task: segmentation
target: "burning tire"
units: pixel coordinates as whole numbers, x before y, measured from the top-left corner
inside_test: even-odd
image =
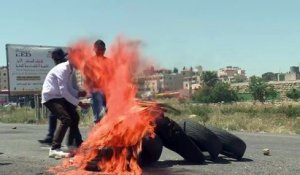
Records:
[[[92,171],[101,171],[100,167],[97,166],[99,165],[97,165],[99,161],[103,160],[107,160],[111,159],[111,158],[113,155],[113,149],[109,148],[104,148],[101,150],[97,150],[97,154],[95,158],[94,158],[86,164],[85,170]]]
[[[205,160],[204,156],[199,148],[195,144],[185,133],[180,127],[179,125],[172,120],[166,117],[161,117],[156,120],[156,131],[155,129],[156,134],[160,137],[164,146],[180,155],[186,160],[195,163],[203,163]]]
[[[142,165],[147,165],[155,162],[158,161],[161,155],[163,149],[163,145],[161,139],[157,136],[153,137],[155,138],[148,137],[144,137],[142,141],[142,150],[139,156],[139,164]]]
[[[160,157],[162,152],[163,146],[161,140],[158,136],[153,137],[155,138],[148,137],[144,137],[142,141],[142,150],[140,154],[139,155],[138,162],[141,166],[150,164],[156,162]],[[95,158],[88,162],[86,167],[85,168],[86,170],[91,171],[101,171],[97,164],[102,160],[110,160],[113,155],[113,149],[109,148],[105,148],[101,150],[98,150],[98,152]]]
[[[222,144],[218,137],[211,131],[202,125],[193,121],[185,120],[182,121],[178,123],[183,130],[189,137],[190,139],[194,141],[197,146],[203,151],[207,151],[210,155],[210,159],[213,160],[217,159],[219,154],[222,150]]]
[[[245,142],[238,137],[222,129],[214,127],[208,126],[207,127],[207,128],[217,135],[217,136],[221,142],[223,147],[221,153],[222,154],[229,157],[234,158],[238,160],[241,160],[244,154],[246,149],[246,145]]]

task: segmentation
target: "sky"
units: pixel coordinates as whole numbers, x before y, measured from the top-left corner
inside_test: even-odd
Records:
[[[101,38],[107,43],[108,47],[118,36],[122,35],[128,38],[141,40],[143,44],[142,53],[152,59],[162,67],[171,69],[175,67],[180,68],[201,65],[204,70],[217,70],[226,66],[236,66],[246,70],[246,76],[260,75],[266,72],[288,72],[291,66],[299,66],[300,62],[300,1],[296,0],[187,0],[104,0],[9,0],[0,0],[0,66],[6,66],[6,55],[5,44],[23,44],[53,46],[68,46],[74,42],[84,38],[91,40]]]

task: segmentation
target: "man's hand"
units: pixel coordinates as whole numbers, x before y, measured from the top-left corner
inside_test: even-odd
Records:
[[[84,109],[86,109],[91,105],[87,103],[83,103],[80,101],[78,105],[79,106]]]
[[[86,91],[79,91],[78,93],[78,97],[85,97],[87,95]]]

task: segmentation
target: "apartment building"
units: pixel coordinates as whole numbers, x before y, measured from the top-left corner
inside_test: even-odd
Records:
[[[219,79],[226,82],[230,82],[234,80],[237,76],[241,76],[246,78],[245,71],[238,67],[228,66],[227,67],[219,69],[217,72],[217,75]]]

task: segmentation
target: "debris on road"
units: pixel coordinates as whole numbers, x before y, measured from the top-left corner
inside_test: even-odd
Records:
[[[263,154],[267,156],[271,155],[270,154],[270,149],[266,148],[264,149],[263,150]]]

